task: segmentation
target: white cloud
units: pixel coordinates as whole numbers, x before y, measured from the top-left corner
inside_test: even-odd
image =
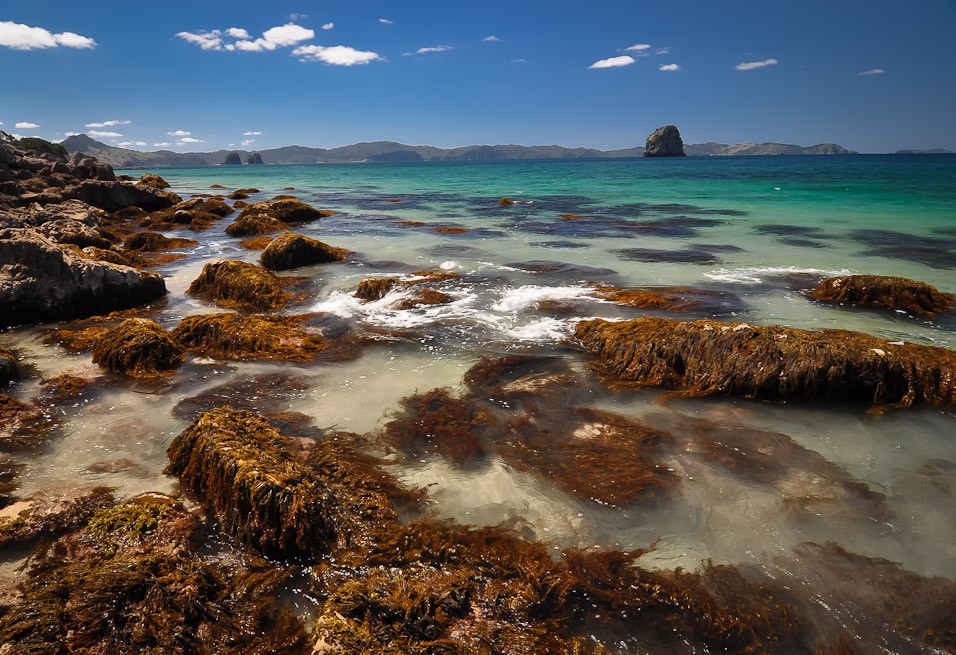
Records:
[[[863,76],[880,75],[885,72],[883,69],[876,68],[868,70],[857,73],[857,76]]]
[[[221,33],[218,29],[212,31],[193,33],[184,31],[176,34],[176,36],[185,40],[190,43],[197,45],[204,50],[219,50],[223,49],[223,42],[221,37]]]
[[[248,40],[252,38],[248,31],[243,28],[232,27],[225,30],[225,34],[229,36],[237,39],[241,39]]]
[[[78,136],[82,133],[78,132],[66,132],[64,133],[66,137]],[[3,124],[1,123],[0,123],[1,126]]]
[[[276,49],[277,45],[268,41],[263,38],[259,38],[254,41],[238,41],[234,44],[229,44],[226,48],[231,51],[231,50],[236,49],[241,51],[252,52],[272,51]]]
[[[323,30],[327,30],[325,31],[332,30],[334,27],[334,22],[330,22],[322,25],[321,28]]]
[[[328,47],[316,45],[299,46],[291,54],[300,57],[300,61],[320,61],[332,65],[343,66],[362,65],[383,59],[379,54],[369,51],[362,51],[346,46],[336,46]]]
[[[95,128],[110,127],[121,125],[128,125],[133,122],[130,120],[108,120],[101,122],[94,122],[85,124],[85,127],[91,128]]]
[[[661,47],[656,49],[654,54],[657,55],[665,55],[670,53],[671,49],[671,47]]]
[[[528,61],[524,58],[518,58],[510,61],[510,63],[517,63],[522,64],[527,62]]]
[[[734,69],[738,71],[746,71],[775,65],[779,62],[774,58],[770,58],[765,60],[753,62],[745,62],[738,64]]]
[[[242,140],[240,143],[241,146],[248,146],[254,143],[255,139],[245,139],[247,140]]]
[[[494,35],[490,35],[485,37],[482,39],[484,42],[496,42],[500,41],[499,37],[498,37]]]
[[[157,142],[152,145],[155,147],[168,147],[172,145],[171,143],[167,142]]]
[[[645,44],[636,44],[626,48],[625,50],[629,52],[642,52],[647,50],[653,47],[649,44]]]
[[[202,143],[205,141],[191,137],[184,137],[180,139],[180,144],[189,143]]]
[[[681,70],[681,67],[677,64],[663,64],[659,66],[659,70],[662,71],[668,72]]]
[[[268,42],[281,47],[292,46],[304,41],[315,37],[315,31],[292,23],[285,25],[271,28],[263,33],[263,38]]]
[[[167,135],[172,136],[178,137],[191,136],[191,131],[177,130],[173,131],[167,132]]]
[[[146,146],[147,144],[146,142],[138,141],[125,141],[123,142],[119,142],[117,145],[121,147],[136,146]]]
[[[635,63],[635,58],[625,55],[601,60],[597,61],[588,67],[590,69],[599,69],[620,67],[624,67]]]
[[[417,54],[437,53],[449,51],[453,49],[451,46],[443,45],[435,45],[437,46],[426,47],[422,47],[417,50]]]
[[[91,136],[98,138],[118,138],[124,136],[123,134],[112,131],[104,131],[92,130],[87,133]]]
[[[378,20],[379,24],[390,25],[394,24],[394,21],[384,18],[379,18]]]
[[[30,26],[9,21],[0,21],[0,45],[18,50],[26,50],[65,47],[83,49],[93,48],[97,45],[94,39],[71,32],[53,33],[43,28]]]
[[[289,47],[315,37],[315,31],[293,23],[289,23],[285,25],[273,27],[263,32],[262,37],[253,40],[248,31],[243,28],[231,27],[225,30],[217,30],[195,32],[178,32],[176,36],[196,45],[205,50],[224,51],[243,51],[252,52],[273,51],[280,47]],[[234,42],[227,43],[223,37],[238,39]]]
[[[18,129],[36,129],[40,127],[38,124],[30,122],[17,122],[14,127]]]
[[[263,132],[261,131],[248,131],[243,133],[243,136],[258,136],[263,134]]]

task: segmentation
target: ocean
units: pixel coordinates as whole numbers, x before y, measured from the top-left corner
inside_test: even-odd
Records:
[[[182,197],[256,187],[249,202],[285,193],[337,214],[294,230],[356,253],[349,261],[287,271],[302,278],[306,301],[288,312],[321,312],[327,330],[373,334],[376,341],[352,361],[306,364],[207,361],[182,370],[161,388],[133,383],[110,386],[64,415],[62,436],[23,468],[19,495],[97,485],[114,486],[120,498],[146,491],[173,492],[178,482],[163,474],[169,441],[191,423],[176,406],[203,393],[237,405],[306,413],[320,427],[374,435],[402,411],[401,399],[439,387],[461,393],[464,373],[483,357],[526,354],[559,357],[584,381],[590,357],[570,342],[577,322],[589,318],[634,318],[649,315],[702,318],[809,329],[846,328],[890,339],[956,349],[956,317],[917,318],[902,313],[823,305],[805,295],[823,277],[852,273],[904,276],[956,294],[956,156],[830,156],[242,166],[157,170]],[[685,399],[652,390],[626,392],[583,381],[571,398],[582,406],[648,422],[679,436],[665,463],[680,481],[678,491],[650,501],[618,505],[575,495],[534,470],[524,470],[493,454],[462,464],[434,454],[417,458],[393,457],[389,469],[407,483],[428,489],[432,514],[474,525],[509,525],[528,537],[562,548],[651,549],[637,561],[648,568],[697,570],[705,561],[742,566],[807,593],[852,632],[870,625],[870,607],[824,576],[809,544],[835,544],[853,553],[899,563],[907,572],[956,580],[956,409],[923,407],[876,414],[864,407],[814,403],[768,403],[738,398]],[[179,250],[185,257],[155,269],[165,276],[170,298],[152,317],[169,329],[189,315],[220,310],[184,293],[205,264],[221,257],[256,262],[258,255],[224,233],[228,218],[207,231],[165,233],[197,239],[200,244]],[[407,275],[425,270],[459,274],[436,285],[453,302],[401,309],[402,288],[367,304],[351,295],[363,278]],[[683,314],[616,306],[594,292],[600,284],[647,289],[691,288],[707,302]],[[767,445],[753,434],[775,433],[785,472],[772,478],[701,455],[700,425],[719,427],[718,445],[742,457]],[[45,379],[65,371],[92,369],[89,354],[73,355],[44,345],[50,325],[21,328],[7,335]],[[37,394],[36,383],[26,382],[13,391],[25,400]],[[885,632],[884,644],[900,640],[890,625],[867,628]],[[96,463],[130,461],[112,470]]]

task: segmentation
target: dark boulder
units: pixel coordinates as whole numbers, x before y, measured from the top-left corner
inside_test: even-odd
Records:
[[[852,275],[824,279],[810,294],[813,298],[825,302],[867,306],[929,316],[950,311],[956,307],[956,295],[939,292],[936,288],[926,283],[905,278],[870,275]]]
[[[684,152],[682,139],[678,128],[674,125],[666,125],[657,129],[648,136],[644,152],[644,157],[681,157],[686,156]]]
[[[173,193],[141,185],[122,182],[108,182],[96,180],[86,180],[77,185],[63,190],[61,195],[66,199],[77,199],[92,206],[112,212],[131,206],[137,206],[146,211],[155,211],[168,208],[180,202],[181,198]]]
[[[245,163],[251,165],[263,165],[264,163],[259,152],[254,153],[247,158]]]
[[[260,257],[260,261],[265,268],[272,270],[283,270],[323,263],[342,261],[348,257],[348,250],[331,246],[315,239],[289,232],[285,232],[271,241]]]
[[[240,156],[237,152],[232,152],[227,154],[223,162],[223,165],[241,165],[242,163]]]

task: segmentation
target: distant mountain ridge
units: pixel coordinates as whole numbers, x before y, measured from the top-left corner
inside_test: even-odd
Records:
[[[193,166],[221,165],[227,158],[236,155],[246,162],[258,154],[264,164],[444,161],[495,161],[529,159],[569,159],[639,157],[643,154],[643,147],[605,151],[588,148],[569,148],[555,145],[543,146],[527,146],[508,144],[467,146],[456,148],[441,148],[430,146],[415,146],[389,141],[366,142],[328,149],[294,145],[256,151],[232,150],[218,150],[213,152],[179,153],[167,150],[144,152],[111,146],[83,134],[69,137],[61,143],[69,153],[83,152],[94,156],[118,168]],[[730,145],[711,142],[706,144],[685,145],[686,155],[694,156],[857,154],[836,144],[822,144],[806,147],[794,145],[771,143]]]

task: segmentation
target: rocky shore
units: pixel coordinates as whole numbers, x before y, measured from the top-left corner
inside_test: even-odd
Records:
[[[772,576],[757,567],[704,562],[694,571],[642,562],[655,549],[561,548],[533,538],[518,526],[477,527],[435,517],[429,490],[399,479],[392,466],[434,458],[453,471],[487,465],[493,458],[552,485],[575,502],[613,511],[664,503],[687,492],[689,482],[670,463],[691,461],[739,477],[761,493],[778,494],[789,510],[804,519],[853,507],[880,517],[887,511],[885,494],[782,433],[693,417],[677,422],[627,416],[583,403],[582,390],[659,387],[684,396],[741,396],[765,401],[846,404],[904,411],[916,405],[956,405],[956,354],[840,330],[818,332],[717,321],[645,317],[630,321],[583,320],[566,348],[590,358],[592,369],[574,368],[560,353],[487,356],[466,371],[455,388],[427,388],[403,398],[383,429],[364,434],[317,426],[315,417],[288,411],[281,394],[297,389],[293,373],[218,387],[180,402],[172,412],[190,424],[168,443],[166,473],[179,481],[178,491],[119,498],[107,487],[68,497],[18,496],[18,476],[30,456],[58,437],[58,421],[95,385],[164,384],[198,360],[313,363],[353,360],[384,334],[329,328],[322,314],[304,312],[297,280],[274,273],[308,266],[344,266],[355,253],[291,231],[332,215],[286,195],[253,203],[216,196],[181,199],[159,175],[125,178],[91,157],[39,155],[0,144],[0,328],[59,322],[48,343],[90,356],[90,365],[110,373],[95,381],[67,374],[41,382],[36,397],[26,401],[0,392],[0,557],[27,562],[15,584],[0,576],[0,655],[11,653],[186,653],[603,655],[618,652],[865,653],[876,645],[897,652],[956,652],[956,582],[912,573],[887,560],[852,552],[833,542],[804,541],[799,556],[819,573],[820,584],[863,607],[872,621],[894,629],[890,642],[847,629],[838,614],[820,612],[820,590],[798,583],[783,566]],[[227,259],[207,263],[185,292],[205,309],[165,327],[145,314],[168,293],[162,276],[151,270],[187,240],[161,234],[173,229],[254,237],[262,265]],[[930,316],[953,311],[953,297],[911,279],[866,277],[825,279],[806,301]],[[366,277],[349,293],[368,306],[399,290],[405,308],[444,305],[455,300],[439,286],[459,278],[454,272],[424,270],[401,277]],[[594,284],[594,298],[633,310],[670,312],[707,311],[714,299],[695,289],[641,290]],[[35,376],[12,349],[0,347],[0,388]],[[270,397],[254,411],[247,400],[252,391]]]

